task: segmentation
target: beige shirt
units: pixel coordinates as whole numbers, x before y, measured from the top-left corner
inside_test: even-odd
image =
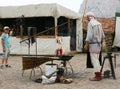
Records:
[[[102,28],[101,23],[100,24],[97,20],[96,21],[93,17],[88,24],[87,34],[86,41],[90,42],[89,43],[89,51],[95,53],[99,53],[101,50],[101,43],[104,38],[105,40],[105,36]]]

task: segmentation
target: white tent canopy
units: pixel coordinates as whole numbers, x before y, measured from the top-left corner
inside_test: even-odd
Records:
[[[57,4],[53,3],[54,4],[42,4],[34,5],[18,6],[10,6],[0,7],[0,18],[16,18],[21,16],[24,15],[24,17],[41,17],[45,16],[43,17],[51,16],[56,18],[60,18],[58,17],[62,16],[73,19],[79,18],[80,16],[78,13],[74,12],[69,9]]]
[[[22,16],[23,14],[25,18],[28,17],[51,17],[55,18],[55,26],[57,26],[57,21],[60,16],[67,17],[65,18],[72,19],[76,19],[76,50],[80,52],[81,50],[82,52],[82,24],[81,15],[64,7],[60,6],[62,5],[54,4],[37,4],[39,5],[34,5],[18,6],[14,6],[0,7],[0,16],[1,20],[3,18],[7,19],[5,18],[18,18]],[[37,53],[40,55],[54,55],[56,50],[58,47],[57,43],[56,42],[56,38],[37,38],[37,44],[38,42],[37,50],[38,48]],[[25,54],[29,53],[28,47],[29,46],[24,43],[20,44],[19,41],[20,43],[20,38],[12,37],[10,37],[11,45],[12,45],[11,48],[11,53],[14,54]],[[69,53],[70,51],[70,36],[66,36],[68,37],[61,37],[63,41],[61,47],[64,49],[65,53]],[[35,54],[35,43],[31,48],[30,52],[31,54]],[[2,53],[2,50],[0,46],[0,53]],[[1,47],[1,43],[0,45]],[[25,49],[27,50],[24,50]]]
[[[117,46],[115,47],[120,47],[120,36],[119,38],[120,34],[120,17],[116,17],[116,23],[115,36],[113,44],[113,47]]]

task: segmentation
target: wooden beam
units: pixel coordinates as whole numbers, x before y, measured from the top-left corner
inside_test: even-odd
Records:
[[[70,37],[72,29],[71,28],[70,19],[68,19],[68,34]]]
[[[57,18],[55,18],[55,36],[59,35],[58,34],[58,29],[57,22]]]
[[[34,38],[55,38],[55,36],[37,36]],[[26,39],[30,37],[28,36],[23,36],[23,38],[27,38]],[[21,36],[16,36],[16,38],[21,38]]]

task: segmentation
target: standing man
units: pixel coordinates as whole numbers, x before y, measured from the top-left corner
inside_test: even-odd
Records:
[[[9,34],[8,36],[9,30],[10,30],[8,26],[6,26],[2,29],[4,30],[1,36],[1,43],[3,52],[2,57],[2,62],[1,67],[2,69],[5,63],[5,67],[10,67],[12,66],[8,65],[8,58],[10,54],[10,47]]]
[[[101,68],[99,60],[99,56],[102,46],[101,48],[101,43],[102,43],[104,39],[105,41],[105,36],[102,28],[101,23],[98,22],[95,18],[95,16],[93,12],[89,12],[85,15],[87,16],[87,20],[89,21],[87,30],[87,34],[85,42],[84,49],[89,51],[90,53],[91,61],[93,65],[95,74],[95,77],[89,79],[92,81],[98,81],[102,80],[102,74],[100,70]]]

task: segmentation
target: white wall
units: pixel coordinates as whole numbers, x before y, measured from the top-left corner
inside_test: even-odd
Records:
[[[59,44],[56,42],[56,38],[37,38],[37,54],[40,55],[55,55],[56,50],[58,47],[62,47],[65,53],[66,54],[70,52],[70,37],[59,37],[60,41],[61,39],[61,44]],[[10,51],[11,49],[11,54],[27,54],[29,53],[28,50],[28,46],[25,42],[21,43],[20,42],[20,38],[12,37],[10,37],[11,46]],[[34,44],[30,46],[30,50],[30,54],[36,54],[36,43],[34,43]],[[1,40],[0,42],[0,53],[2,53]]]

